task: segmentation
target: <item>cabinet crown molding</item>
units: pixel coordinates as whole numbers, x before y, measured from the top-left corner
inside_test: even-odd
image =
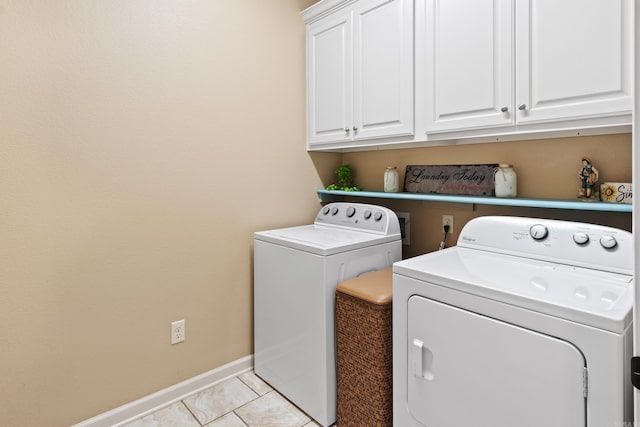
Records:
[[[359,0],[322,0],[302,11],[301,14],[306,24],[308,24],[322,18],[357,2]]]

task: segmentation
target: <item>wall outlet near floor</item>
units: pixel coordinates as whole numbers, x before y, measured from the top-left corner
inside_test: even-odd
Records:
[[[448,234],[454,234],[454,219],[453,215],[442,215],[442,223],[443,227],[447,225],[449,226]]]
[[[171,323],[171,345],[175,344],[185,341],[185,319],[181,320],[175,321]]]

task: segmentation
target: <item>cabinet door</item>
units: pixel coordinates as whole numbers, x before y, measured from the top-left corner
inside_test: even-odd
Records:
[[[355,119],[353,125],[356,129],[353,135],[354,139],[362,139],[413,134],[413,0],[363,0],[354,5],[354,109]]]
[[[309,145],[340,141],[351,140],[353,122],[352,113],[352,48],[351,43],[352,33],[352,13],[348,11],[342,11],[310,25],[307,30],[307,96],[308,102],[307,117],[308,139]]]
[[[433,132],[510,125],[514,123],[512,54],[513,38],[513,1],[477,0],[427,0],[424,19],[426,38],[424,52],[418,53],[426,55],[426,100],[427,130]]]
[[[516,121],[520,123],[613,115],[631,111],[631,23],[632,13],[630,0],[523,0],[516,3],[516,105],[523,109],[517,111]]]

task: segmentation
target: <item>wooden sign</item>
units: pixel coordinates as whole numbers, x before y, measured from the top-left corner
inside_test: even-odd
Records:
[[[606,182],[600,185],[600,197],[603,202],[630,204],[632,204],[633,199],[632,196],[632,183]]]
[[[494,172],[499,164],[480,164],[478,165],[426,165],[422,166],[408,165],[405,174],[404,191],[415,193],[430,193],[464,195],[494,196]]]

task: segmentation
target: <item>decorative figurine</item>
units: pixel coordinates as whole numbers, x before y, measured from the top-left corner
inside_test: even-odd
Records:
[[[592,189],[599,178],[599,173],[597,169],[591,164],[591,160],[586,157],[582,157],[582,167],[578,174],[581,180],[581,187],[579,190],[579,199],[591,199],[593,193]]]

